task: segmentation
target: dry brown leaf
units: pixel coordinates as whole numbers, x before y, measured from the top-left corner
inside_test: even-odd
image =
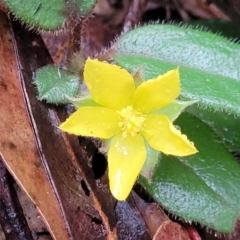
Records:
[[[46,222],[48,227],[55,239],[59,240],[70,239],[104,239],[108,238],[114,239],[116,232],[114,227],[116,223],[114,212],[114,201],[109,192],[105,192],[98,189],[91,169],[89,165],[87,153],[85,149],[79,146],[79,140],[75,137],[68,137],[58,129],[59,117],[66,118],[63,109],[59,109],[58,114],[47,105],[37,100],[35,87],[32,83],[32,76],[36,69],[51,62],[50,57],[39,36],[22,29],[19,23],[13,22],[11,32],[6,16],[1,12],[0,54],[1,58],[0,73],[0,86],[1,90],[0,101],[0,112],[2,119],[0,126],[1,133],[0,146],[0,151],[10,172],[38,207]],[[12,31],[15,36],[10,36]],[[88,175],[88,181],[84,178]],[[92,152],[89,151],[91,157]]]
[[[16,61],[9,24],[6,15],[0,11],[0,57],[1,61],[0,68],[0,113],[1,117],[0,126],[1,137],[0,140],[0,152],[9,170],[18,182],[24,189],[30,197],[36,204],[44,217],[48,225],[51,222],[50,230],[53,236],[57,239],[68,239],[68,232],[64,223],[62,216],[56,197],[52,191],[51,186],[42,166],[42,165],[35,142],[35,138],[29,120],[18,75],[18,67]]]

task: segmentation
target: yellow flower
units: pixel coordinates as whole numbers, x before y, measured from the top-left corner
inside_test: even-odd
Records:
[[[155,79],[148,80],[136,87],[132,75],[118,66],[105,63],[95,60],[87,59],[84,72],[84,79],[92,98],[83,99],[83,102],[91,103],[91,106],[84,106],[84,104],[60,126],[61,130],[77,135],[97,137],[103,139],[110,139],[108,154],[109,179],[111,192],[117,200],[125,200],[129,194],[145,162],[147,154],[145,140],[154,149],[162,152],[166,154],[181,156],[185,156],[196,153],[197,151],[193,144],[183,135],[176,129],[167,115],[161,114],[161,108],[164,112],[174,101],[180,93],[180,86],[179,73],[178,69],[173,70],[159,76]]]

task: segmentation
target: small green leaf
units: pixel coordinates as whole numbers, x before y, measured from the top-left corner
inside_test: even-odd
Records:
[[[203,121],[210,127],[215,131],[220,138],[223,144],[230,150],[239,152],[240,148],[240,118],[227,113],[218,111],[218,112],[209,111],[208,109],[202,109],[196,106],[198,104],[194,104],[196,105],[191,106],[186,109],[186,111],[194,115]]]
[[[173,121],[178,118],[178,117],[184,109],[193,104],[197,102],[198,101],[182,101],[176,100],[174,101],[168,105],[156,111],[155,111],[151,113],[163,115],[169,116],[167,117],[172,121]]]
[[[141,177],[139,181],[154,198],[157,201],[165,208],[174,214],[181,217],[187,221],[200,223],[223,233],[231,233],[234,229],[235,223],[240,214],[240,196],[239,192],[240,180],[240,166],[228,151],[221,145],[220,141],[206,124],[189,114],[183,113],[175,123],[181,127],[181,132],[187,135],[194,143],[200,153],[186,157],[175,157],[162,155],[161,159],[154,172],[151,184]]]
[[[150,25],[137,28],[121,36],[112,48],[116,50],[112,54],[116,63],[134,73],[140,66],[146,79],[153,78],[180,65],[180,73],[182,88],[181,98],[187,100],[198,100],[198,105],[203,108],[208,108],[217,111],[223,111],[240,116],[240,100],[239,96],[240,82],[240,70],[239,65],[240,45],[233,43],[222,37],[211,33],[189,28],[179,27],[172,25]]]
[[[66,97],[66,95],[70,97],[74,97],[79,93],[80,85],[79,77],[63,69],[59,69],[58,67],[52,66],[47,66],[38,70],[35,77],[34,82],[36,85],[38,93],[38,96],[40,100],[45,100],[49,103],[60,104],[69,102],[69,101]]]
[[[50,30],[54,30],[60,28],[64,24],[65,20],[65,1],[63,0],[21,0],[22,1],[16,0],[4,0],[5,3],[10,10],[14,15],[28,25],[39,29]]]
[[[91,96],[86,96],[78,98],[74,98],[67,96],[66,97],[69,101],[70,102],[78,109],[85,106],[99,106],[92,98]]]

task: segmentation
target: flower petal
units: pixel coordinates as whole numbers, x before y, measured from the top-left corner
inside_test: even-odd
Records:
[[[63,123],[61,124],[59,128],[64,131],[72,134],[84,136],[89,136],[101,138],[106,139],[110,138],[114,135],[120,130],[118,124],[119,119],[119,115],[113,110],[101,107],[94,107],[83,107],[79,109],[73,114]]]
[[[146,149],[144,141],[141,135],[139,134],[133,137],[129,134],[124,139],[121,132],[113,138],[109,148],[108,157],[109,177],[110,185],[110,189],[115,198],[119,200],[125,200],[128,196],[138,176],[145,161],[146,157]]]
[[[117,110],[119,110],[126,106],[130,104],[130,100],[132,99],[135,89],[134,81],[132,76],[125,70],[116,65],[113,65],[95,60],[87,59],[84,72],[84,79],[87,86],[95,102],[105,107]]]
[[[135,92],[133,101],[133,105],[135,109],[138,109],[144,113],[148,113],[152,111],[154,111],[163,107],[171,103],[180,93],[180,85],[179,72],[178,67],[177,69],[169,71],[166,74],[158,76],[156,79],[151,79],[143,83],[137,88]]]
[[[175,128],[168,118],[163,115],[150,114],[146,116],[144,128],[141,132],[142,134],[148,142],[151,147],[164,153],[179,156],[185,156],[193,154],[197,152],[197,151],[193,144],[187,139],[186,135],[181,134],[181,132]]]

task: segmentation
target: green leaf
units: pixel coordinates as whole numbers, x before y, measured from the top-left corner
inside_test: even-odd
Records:
[[[222,37],[211,33],[189,28],[179,27],[172,25],[150,25],[137,28],[121,36],[112,48],[116,50],[112,54],[116,63],[133,72],[141,67],[145,79],[153,78],[180,65],[180,74],[182,86],[181,98],[187,100],[198,100],[199,107],[206,108],[218,111],[223,111],[240,116],[240,100],[239,95],[240,83],[239,79],[240,73],[239,63],[240,49],[240,45],[233,43]]]
[[[49,103],[60,104],[69,102],[69,101],[66,97],[66,95],[70,97],[75,97],[79,92],[80,84],[78,76],[75,75],[66,70],[53,66],[50,65],[42,68],[38,70],[35,77],[34,82],[36,85],[38,93],[38,96],[40,100],[45,100]]]
[[[65,20],[65,5],[64,0],[22,0],[21,1],[17,0],[4,0],[5,3],[10,10],[15,16],[30,26],[33,27],[46,30],[54,30],[60,28],[64,24]]]
[[[22,1],[16,0],[3,0],[12,13],[18,18],[31,27],[44,30],[55,30],[61,28],[64,24],[67,18],[67,13],[71,16],[71,11],[75,11],[81,15],[89,13],[96,3],[96,0],[72,0],[68,1],[62,0],[20,0]]]
[[[161,205],[172,213],[179,216],[187,221],[200,223],[223,233],[231,233],[234,229],[235,223],[240,213],[240,196],[239,192],[240,180],[240,166],[228,151],[221,145],[220,141],[205,123],[187,113],[183,113],[176,122],[181,128],[181,132],[187,135],[194,143],[200,153],[186,157],[175,157],[162,155],[160,161],[155,170],[150,185],[145,179],[140,178],[140,182],[146,189]]]
[[[239,152],[240,148],[240,118],[224,112],[216,112],[210,111],[207,109],[201,109],[195,105],[191,106],[186,109],[186,111],[194,115],[199,118],[215,131],[220,138],[223,144],[230,150]]]

